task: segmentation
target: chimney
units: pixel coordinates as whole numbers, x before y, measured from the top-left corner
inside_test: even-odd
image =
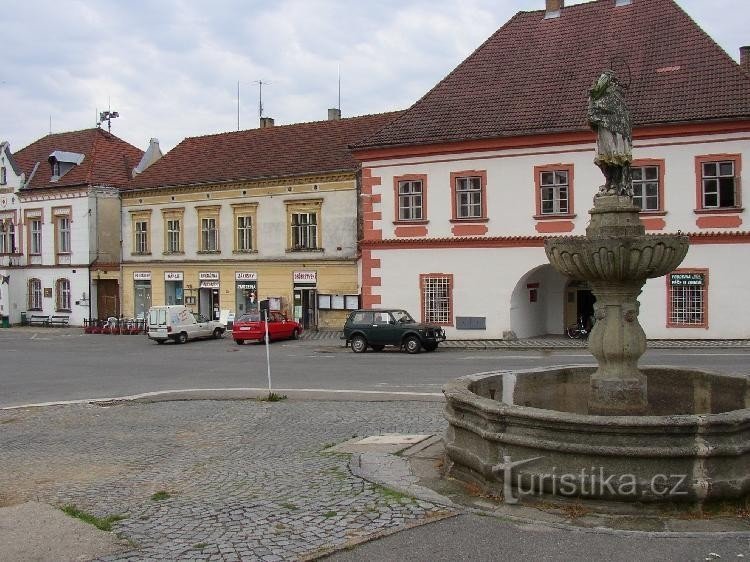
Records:
[[[328,111],[328,121],[336,121],[341,119],[341,110],[337,108],[329,108]]]
[[[746,73],[750,74],[750,46],[741,46],[740,49],[740,66]]]
[[[274,119],[269,117],[261,117],[260,120],[260,128],[269,128],[274,126]]]
[[[559,18],[561,14],[561,10],[564,6],[564,0],[546,0],[546,8],[545,19]]]
[[[132,176],[134,177],[145,170],[150,166],[161,158],[163,154],[160,148],[158,139],[151,137],[148,149],[147,149],[139,163],[132,171]]]

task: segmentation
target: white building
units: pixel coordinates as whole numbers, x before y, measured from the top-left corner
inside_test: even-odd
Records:
[[[1,195],[14,199],[16,206],[16,250],[8,256],[10,281],[9,314],[11,323],[20,323],[23,313],[28,320],[45,318],[61,324],[80,325],[87,319],[117,315],[119,311],[120,229],[120,208],[119,189],[125,185],[143,155],[142,151],[105,131],[97,128],[80,131],[48,135],[15,153],[16,168],[26,176],[18,180],[14,192]]]
[[[25,175],[14,159],[10,146],[8,142],[0,142],[0,321],[11,322],[21,316],[14,312],[11,303],[17,301],[17,295],[11,293],[11,287],[16,287],[15,283],[11,285],[11,270],[21,261],[22,239],[20,205],[18,193],[24,182]]]
[[[445,327],[449,339],[530,337],[564,332],[565,327],[591,315],[594,300],[587,286],[564,278],[548,265],[543,246],[545,237],[563,234],[584,235],[592,199],[604,179],[593,163],[596,141],[586,122],[588,90],[602,70],[611,66],[625,84],[634,125],[634,186],[647,232],[683,232],[690,236],[692,246],[680,269],[665,277],[648,281],[641,296],[641,323],[650,338],[750,338],[750,302],[747,278],[750,273],[750,236],[748,211],[743,207],[743,164],[750,156],[750,57],[744,48],[741,66],[736,64],[671,0],[597,1],[564,8],[562,1],[547,0],[547,10],[518,13],[440,83],[390,125],[357,146],[355,154],[362,164],[364,234],[362,242],[361,278],[364,306],[398,306]]]

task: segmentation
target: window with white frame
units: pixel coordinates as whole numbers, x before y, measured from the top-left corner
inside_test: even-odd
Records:
[[[244,252],[253,250],[252,235],[252,217],[248,215],[238,215],[236,218],[237,251]]]
[[[35,310],[37,311],[42,310],[42,287],[41,280],[37,278],[30,278],[28,284],[28,306],[29,310]]]
[[[482,218],[482,181],[480,177],[457,177],[455,180],[456,214],[456,218],[462,219],[467,218]]]
[[[10,254],[15,252],[16,245],[15,242],[15,226],[12,219],[0,219],[0,254]]]
[[[212,217],[205,217],[201,219],[201,251],[206,252],[214,252],[218,251],[218,238],[217,219]]]
[[[57,250],[59,254],[67,254],[71,252],[71,222],[69,217],[65,216],[60,216],[57,220],[58,241]]]
[[[403,180],[398,182],[398,220],[402,221],[421,220],[424,218],[423,209],[423,182],[420,180]]]
[[[668,275],[668,326],[673,327],[707,327],[707,271],[688,271],[678,270]]]
[[[452,324],[452,276],[446,275],[421,275],[422,307],[424,322],[446,325]]]
[[[707,209],[714,208],[730,208],[738,206],[737,187],[737,183],[735,175],[735,162],[732,160],[720,160],[716,161],[701,161],[703,208]]]
[[[134,249],[136,254],[149,254],[148,235],[149,225],[148,221],[142,221],[140,220],[135,222],[135,232]]]
[[[62,279],[58,279],[56,283],[56,311],[71,311],[71,290],[70,281],[64,278]]]
[[[291,223],[292,233],[292,248],[296,250],[313,250],[318,248],[317,239],[317,213],[313,212],[293,212],[291,216],[292,224]]]
[[[540,172],[539,184],[540,186],[540,199],[541,203],[540,210],[542,215],[561,214],[569,214],[569,176],[567,170],[546,170]]]
[[[166,223],[167,239],[167,247],[166,249],[168,253],[177,253],[181,252],[181,220],[177,218],[167,219]]]
[[[39,218],[31,218],[29,221],[29,253],[32,255],[40,255],[42,251],[42,220]]]
[[[631,171],[633,190],[633,203],[644,211],[657,211],[661,209],[661,203],[659,199],[660,188],[659,183],[660,171],[658,166],[632,166]]]

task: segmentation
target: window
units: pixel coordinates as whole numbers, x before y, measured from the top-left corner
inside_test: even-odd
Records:
[[[134,249],[136,254],[149,254],[148,237],[148,221],[135,221],[135,242]]]
[[[486,196],[485,191],[486,187],[486,171],[481,171],[474,170],[451,173],[452,206],[453,220],[486,220]]]
[[[1,166],[3,167],[0,167],[0,185],[6,185],[7,181],[7,170],[5,166]]]
[[[40,255],[42,251],[42,222],[41,218],[31,218],[29,221],[29,253],[32,255]]]
[[[255,233],[257,203],[232,204],[235,230],[234,235],[234,252],[241,253],[245,253],[254,252],[256,248]]]
[[[69,216],[62,216],[57,218],[58,238],[57,252],[60,254],[67,254],[71,252],[71,222]]]
[[[664,160],[650,160],[635,160],[631,165],[631,173],[634,196],[632,201],[644,212],[656,212],[663,211],[664,207],[664,188],[663,184],[664,180]]]
[[[422,181],[400,181],[398,184],[398,219],[402,221],[419,220],[423,219],[422,206]]]
[[[422,311],[423,321],[442,325],[453,325],[452,310],[452,290],[453,276],[446,274],[424,274],[420,276]]]
[[[70,281],[67,279],[59,279],[56,283],[56,311],[71,311],[71,292]]]
[[[723,159],[711,160],[709,156],[705,158],[699,158],[701,189],[701,209],[718,209],[739,207],[738,178],[738,172],[735,159]]]
[[[218,239],[217,222],[215,218],[203,218],[201,221],[201,251],[208,252],[216,252],[218,249]]]
[[[180,219],[171,219],[167,221],[167,253],[179,253],[181,250],[181,223]]]
[[[36,278],[31,278],[28,283],[28,306],[29,310],[34,310],[38,311],[42,310],[42,288],[41,281]]]
[[[198,242],[199,248],[199,253],[217,253],[220,251],[219,244],[219,220],[221,207],[218,205],[197,207],[199,230],[199,238]]]
[[[313,200],[294,200],[286,201],[288,222],[288,251],[323,251],[321,243],[322,237],[321,231],[322,199]]]
[[[317,213],[292,213],[292,248],[296,250],[308,250],[317,249]]]
[[[708,270],[677,270],[667,276],[668,290],[668,327],[708,328],[707,313],[707,296]]]
[[[569,192],[568,173],[564,170],[557,170],[555,171],[547,171],[541,172],[540,178],[541,194],[541,214],[568,214],[568,200]]]
[[[164,254],[179,254],[183,252],[183,231],[182,227],[184,212],[184,208],[164,208],[162,212],[164,236]]]
[[[0,254],[10,254],[14,253],[16,249],[15,232],[15,226],[12,219],[0,219]]]

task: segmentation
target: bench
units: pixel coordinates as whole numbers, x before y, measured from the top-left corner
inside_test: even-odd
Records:
[[[31,315],[29,318],[29,325],[40,325],[45,326],[49,325],[49,320],[50,320],[49,316],[41,315]]]
[[[68,326],[69,322],[69,316],[55,315],[51,316],[48,325],[55,326]]]

